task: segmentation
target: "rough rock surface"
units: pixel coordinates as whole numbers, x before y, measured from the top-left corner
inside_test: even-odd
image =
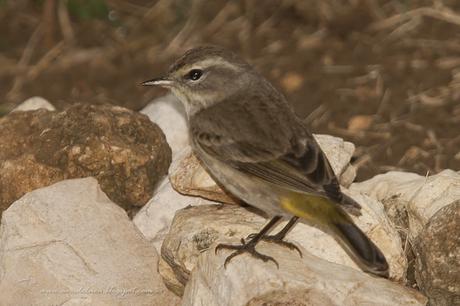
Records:
[[[432,305],[446,306],[451,305],[460,305],[460,200],[441,209],[433,216],[420,233],[414,244],[414,248],[416,255],[415,267],[417,283],[422,290],[429,298]]]
[[[171,164],[169,178],[174,189],[184,195],[197,196],[211,200],[231,204],[238,203],[238,200],[222,189],[208,173],[197,158],[193,153],[191,147],[188,147],[183,150],[175,161]]]
[[[183,150],[171,166],[170,171],[170,178],[172,186],[179,192],[188,195],[199,196],[215,201],[232,204],[238,201],[223,191],[221,187],[212,179],[192,152],[191,148],[189,147]],[[345,142],[340,138],[327,135],[315,135],[315,137],[327,156],[333,169],[338,176],[342,185],[347,186],[354,180],[356,173],[355,168],[349,163],[355,148],[353,144],[349,142]]]
[[[172,150],[173,161],[176,159],[176,155],[180,153],[183,149],[189,145],[188,132],[185,116],[185,111],[179,100],[173,95],[171,94],[166,96],[155,99],[142,110],[141,113],[147,115],[151,121],[157,124],[165,134],[168,143]]]
[[[99,188],[95,179],[86,178],[63,181],[48,187],[39,189],[29,193],[13,204],[3,214],[0,230],[0,300],[2,305],[178,305],[178,299],[165,288],[157,271],[158,256],[155,250],[137,230],[123,210],[112,202],[107,197]]]
[[[190,276],[190,272],[195,266],[199,256],[202,252],[207,251],[214,242],[224,240],[228,237],[233,237],[237,242],[241,238],[249,235],[263,225],[265,219],[238,206],[222,205],[206,205],[195,207],[191,206],[178,211],[175,216],[169,232],[163,242],[161,249],[161,253],[160,266],[165,265],[169,266],[172,273],[167,269],[163,269],[169,272],[166,275],[160,270],[166,285],[178,295],[182,295],[186,284]]]
[[[224,261],[231,251],[222,251],[216,255],[212,252],[205,252],[200,257],[185,290],[182,302],[184,306],[192,306],[218,305],[222,306],[265,305],[393,305],[426,305],[426,298],[420,293],[384,279],[374,277],[345,266],[334,264],[312,255],[307,251],[303,249],[303,258],[299,257],[297,253],[289,251],[282,247],[277,245],[261,242],[258,248],[259,252],[273,256],[279,262],[279,270],[272,262],[266,262],[244,255],[237,257],[224,268]]]
[[[450,204],[455,201],[460,199],[460,173],[450,170],[445,170],[437,174],[426,177],[412,173],[398,172],[389,172],[385,174],[378,175],[371,179],[360,183],[355,183],[350,186],[350,190],[361,192],[386,204],[390,216],[392,216],[395,223],[404,223],[398,215],[404,217],[404,210],[406,210],[408,219],[409,235],[412,239],[415,239],[434,214],[445,206]]]
[[[349,163],[351,159],[355,150],[355,146],[353,143],[345,141],[341,138],[329,135],[317,134],[313,134],[316,140],[326,155],[335,173],[339,179],[341,185],[347,187],[352,183],[356,176],[356,170],[354,166]]]
[[[199,197],[184,196],[173,189],[168,179],[166,178],[157,189],[153,198],[137,213],[133,219],[134,223],[146,238],[156,247],[157,251],[160,251],[161,245],[170,228],[170,226],[176,212],[181,209],[191,205],[196,206],[210,204],[216,204],[218,203]]]
[[[32,97],[26,100],[12,110],[11,112],[20,111],[30,111],[40,109],[45,109],[50,111],[54,111],[55,107],[49,102],[45,99],[41,97],[35,96],[37,97]]]
[[[156,183],[167,173],[171,158],[171,152],[160,129],[145,116],[117,106],[95,106],[77,104],[61,112],[50,112],[43,109],[25,112],[14,112],[0,119],[0,202],[0,211],[4,210],[14,201],[33,189],[49,185],[63,179],[93,176],[97,178],[102,188],[113,201],[125,208],[144,205],[151,197]]]
[[[177,212],[170,230],[163,243],[161,251],[162,260],[172,269],[173,273],[161,274],[169,288],[174,288],[174,292],[181,296],[184,287],[201,253],[208,250],[211,244],[218,242],[239,243],[240,239],[259,231],[267,220],[243,207],[227,205],[206,205],[197,207],[189,207]],[[363,204],[362,216],[355,220],[358,225],[379,246],[386,256],[390,266],[390,277],[396,280],[402,280],[407,265],[398,234],[390,225],[383,212],[383,208],[380,203],[369,199],[365,202],[365,196],[353,195]],[[301,246],[310,253],[326,260],[351,267],[360,270],[333,237],[314,227],[299,222],[287,236],[287,240]],[[273,234],[281,229],[285,222],[273,230]],[[294,256],[298,256],[296,252],[284,250]]]

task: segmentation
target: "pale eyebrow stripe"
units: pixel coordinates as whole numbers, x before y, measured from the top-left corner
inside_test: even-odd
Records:
[[[219,57],[212,57],[197,62],[192,65],[186,65],[188,66],[182,68],[181,70],[187,70],[195,68],[204,68],[212,66],[218,64],[221,66],[223,66],[235,71],[239,69],[239,67],[238,66],[228,62]]]

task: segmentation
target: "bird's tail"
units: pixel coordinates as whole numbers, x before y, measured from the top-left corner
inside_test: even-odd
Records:
[[[338,240],[350,256],[362,270],[383,277],[388,277],[389,273],[389,266],[383,254],[375,244],[356,226],[352,220],[340,206],[327,198],[312,195],[300,194],[293,194],[282,200],[282,206],[285,210],[294,215],[314,223],[322,225],[332,230]]]
[[[333,230],[348,253],[360,267],[364,271],[387,278],[389,275],[389,266],[383,254],[380,250],[351,220],[348,222],[334,222],[328,225]]]

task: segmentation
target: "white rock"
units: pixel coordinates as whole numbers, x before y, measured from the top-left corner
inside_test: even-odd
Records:
[[[445,170],[437,174],[426,177],[412,173],[398,172],[389,172],[385,174],[378,175],[368,181],[352,184],[350,190],[361,192],[380,201],[385,201],[390,199],[395,203],[399,202],[406,207],[408,213],[409,229],[409,234],[411,238],[415,238],[434,214],[445,206],[450,204],[455,201],[460,199],[460,173],[450,170]]]
[[[155,247],[159,251],[164,238],[168,232],[176,211],[191,205],[196,206],[207,204],[218,204],[215,202],[198,197],[184,196],[173,189],[168,178],[165,178],[157,190],[153,198],[137,213],[133,219],[134,223],[142,233]]]
[[[175,160],[177,154],[189,144],[187,125],[185,117],[185,111],[181,103],[174,95],[171,94],[166,96],[156,99],[146,106],[141,112],[149,117],[149,119],[160,127],[165,135],[168,143],[172,150],[172,159]]]
[[[212,252],[206,252],[201,255],[186,287],[182,302],[184,306],[197,306],[218,305],[222,306],[265,305],[409,305],[426,305],[426,297],[413,290],[384,279],[374,277],[347,267],[331,263],[310,254],[303,249],[303,259],[295,253],[277,245],[261,242],[257,248],[260,253],[275,257],[279,265],[279,269],[272,263],[252,258],[247,254],[236,257],[224,268],[223,264],[230,251],[220,251],[217,256]]]
[[[222,203],[235,204],[235,199],[225,192],[214,180],[203,166],[196,156],[192,153],[192,149],[189,145],[181,151],[177,156],[179,156],[172,163],[169,170],[169,179],[174,189],[182,194],[192,196],[197,196]]]
[[[20,111],[30,111],[40,109],[42,108],[50,111],[54,111],[56,110],[54,106],[49,102],[43,98],[41,97],[36,96],[28,99],[23,102],[13,109],[11,112]]]
[[[341,175],[338,177],[340,185],[345,187],[349,187],[353,182],[357,174],[357,170],[355,166],[351,164],[349,164],[343,171]]]
[[[155,250],[130,221],[124,210],[110,201],[100,189],[95,179],[88,178],[63,181],[27,194],[4,211],[0,229],[0,301],[5,305],[177,305],[178,301],[174,295],[165,288],[157,272],[157,254]]]
[[[239,242],[240,238],[247,237],[248,235],[257,231],[263,226],[265,219],[245,209],[235,205],[223,205],[217,206],[212,205],[196,206],[188,207],[177,212],[175,216],[169,232],[164,241],[161,250],[161,258],[173,271],[173,273],[166,273],[160,272],[168,288],[175,288],[174,292],[182,296],[185,285],[189,278],[190,272],[195,266],[199,256],[202,252],[207,251],[212,244],[217,241],[225,241],[232,238]]]
[[[334,172],[341,181],[341,184],[346,187],[353,181],[356,175],[356,171],[348,174],[345,184],[342,183],[341,176],[347,169],[350,165],[350,161],[355,150],[355,146],[353,143],[345,141],[341,138],[329,135],[317,134],[313,134],[316,140],[326,155],[334,171]]]
[[[174,273],[161,274],[169,287],[179,288],[175,293],[182,294],[179,283],[183,286],[187,283],[190,273],[196,265],[199,255],[208,249],[210,245],[217,241],[225,243],[239,243],[240,239],[259,231],[267,220],[248,210],[235,205],[224,205],[220,206],[210,206],[190,207],[177,212],[170,230],[163,243],[161,253],[162,259],[173,269]],[[405,273],[407,264],[401,245],[401,241],[398,234],[387,220],[381,203],[361,195],[350,194],[363,205],[362,216],[354,220],[357,224],[380,248],[385,255],[390,266],[390,278],[401,281]],[[333,237],[314,227],[299,222],[287,236],[286,240],[301,246],[310,253],[328,261],[348,266],[360,271],[357,266]],[[274,234],[286,224],[283,223],[273,230]],[[287,248],[286,252],[290,252]]]

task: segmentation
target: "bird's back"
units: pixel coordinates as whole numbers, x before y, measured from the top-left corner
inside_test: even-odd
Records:
[[[258,178],[268,183],[277,185],[284,188],[302,193],[315,194],[328,197],[335,202],[359,209],[359,205],[351,199],[343,195],[335,175],[327,158],[311,134],[280,93],[279,94],[266,80],[264,86],[254,86],[263,90],[251,90],[251,86],[246,92],[240,92],[240,96],[232,96],[198,112],[190,120],[190,132],[192,137],[203,152],[215,157],[237,170]]]

